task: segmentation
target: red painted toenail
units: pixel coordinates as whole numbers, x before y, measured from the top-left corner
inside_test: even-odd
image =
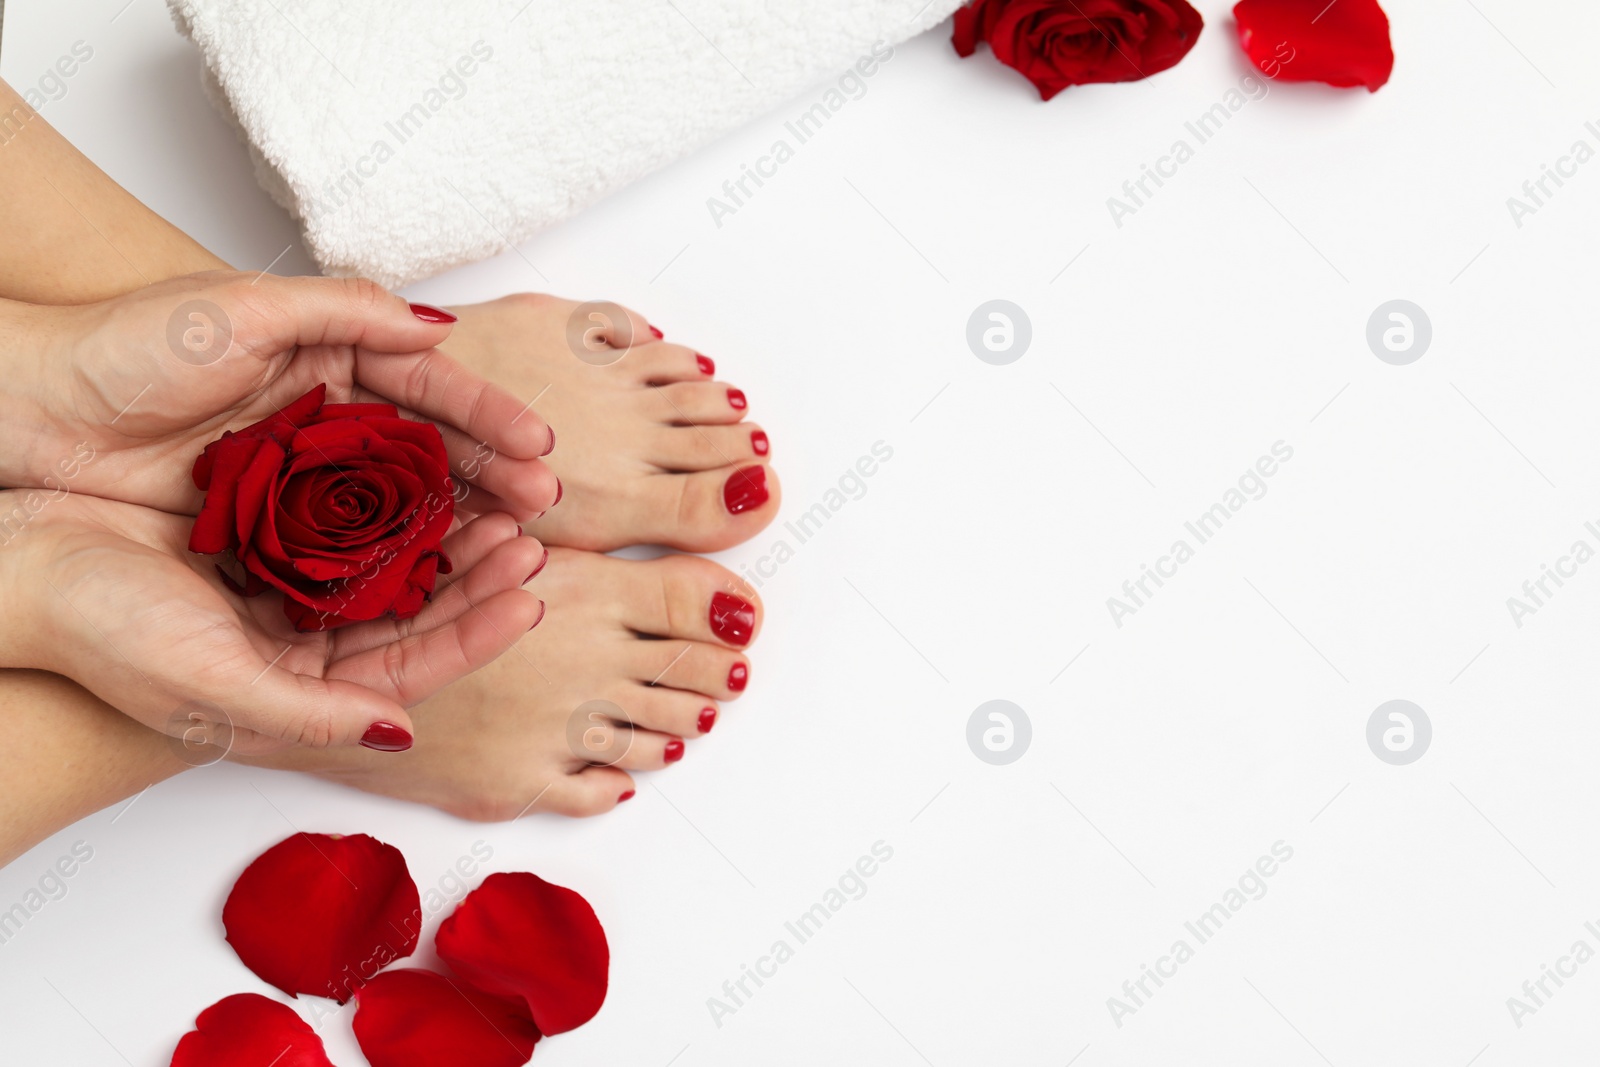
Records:
[[[751,433],[752,448],[756,455],[764,456],[768,455],[770,448],[770,444],[768,436],[764,431],[756,430]]]
[[[710,626],[716,636],[727,643],[739,646],[747,645],[752,638],[755,619],[755,609],[752,604],[740,597],[724,592],[718,592],[712,597],[709,614]]]
[[[729,388],[727,392],[728,401],[733,408],[740,410],[746,409],[748,405],[746,397],[742,390],[735,388]]]
[[[730,670],[727,681],[727,685],[730,690],[736,692],[742,692],[747,686],[749,674],[749,670],[746,664],[736,664]]]
[[[553,427],[549,427],[549,441],[546,449],[541,453],[539,458],[543,458],[549,456],[554,450],[556,443],[556,433]]]
[[[618,798],[617,802],[620,803],[624,802],[632,798],[636,795],[636,791],[632,790],[628,790],[621,794]]]
[[[546,614],[547,606],[545,602],[541,600],[539,606],[539,612],[537,617],[529,628],[530,631],[536,628],[542,621]]]
[[[409,306],[413,314],[422,321],[434,324],[451,324],[458,321],[456,316],[444,310],[429,305],[412,302]]]
[[[663,755],[664,762],[671,763],[681,760],[684,754],[684,742],[679,739],[674,739],[666,744],[664,748]]]
[[[530,573],[523,584],[525,584],[530,581],[542,571],[548,562],[549,558],[548,548],[546,546],[542,559]]]
[[[711,376],[715,374],[715,364],[711,359],[703,355],[697,354],[696,360],[699,371],[704,375]]]
[[[400,752],[410,749],[413,745],[413,737],[409,732],[395,724],[380,721],[372,723],[363,735],[360,742],[362,746],[381,752]]]
[[[655,339],[659,340],[664,339],[664,333],[653,325],[649,325],[648,329]],[[628,796],[632,795],[631,791]]]
[[[708,707],[701,711],[698,718],[697,725],[698,729],[701,734],[707,734],[711,731],[715,724],[717,719],[717,709]]]
[[[733,515],[761,507],[771,497],[766,485],[766,468],[761,465],[741,469],[728,477],[724,487],[724,500],[727,510]]]

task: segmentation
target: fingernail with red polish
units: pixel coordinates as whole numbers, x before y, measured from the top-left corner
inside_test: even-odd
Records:
[[[563,485],[558,477],[557,482],[557,490],[555,498],[550,506],[552,508],[558,504],[562,498],[564,491]]]
[[[756,455],[764,456],[768,455],[770,450],[770,444],[768,436],[764,431],[756,430],[751,433],[752,448]]]
[[[698,729],[701,734],[707,734],[711,731],[715,724],[717,719],[717,709],[708,707],[703,709],[699,715],[697,723]]]
[[[719,591],[712,597],[709,615],[710,626],[714,634],[725,642],[742,647],[752,639],[756,611],[752,604],[738,596]]]
[[[748,405],[746,397],[742,390],[735,388],[729,388],[727,392],[728,401],[732,407],[738,410],[742,410],[746,409]]]
[[[621,794],[616,802],[621,803],[633,798],[636,794],[636,790],[628,790]]]
[[[530,573],[523,584],[525,584],[530,581],[542,571],[548,562],[549,558],[548,548],[545,547],[543,556],[540,561]]]
[[[664,333],[653,325],[649,325],[649,330],[656,340],[664,339]],[[631,796],[632,792],[627,795]]]
[[[699,371],[704,375],[711,376],[715,374],[715,366],[714,361],[704,355],[696,354],[696,360]]]
[[[669,763],[676,762],[682,758],[684,754],[684,742],[679,739],[674,739],[666,744],[664,748],[663,755],[664,762]]]
[[[547,606],[545,602],[541,600],[539,608],[539,614],[529,628],[530,632],[540,624],[545,616],[547,610]]]
[[[452,324],[458,321],[456,316],[442,309],[419,303],[410,303],[409,307],[413,314],[422,321],[435,324]]]
[[[549,442],[546,449],[541,453],[539,458],[543,458],[548,456],[553,453],[556,442],[556,433],[553,427],[549,427]]]
[[[766,468],[762,466],[752,466],[740,470],[729,476],[725,484],[723,495],[726,508],[733,515],[761,507],[771,497],[766,485]]]
[[[381,752],[400,752],[410,749],[414,743],[412,735],[404,729],[390,722],[380,721],[371,724],[364,734],[360,742],[362,746]]]
[[[733,666],[728,674],[727,685],[730,690],[736,692],[742,692],[747,686],[749,675],[749,670],[747,665],[741,663]]]
[[[517,536],[520,537],[525,536],[523,528],[519,523],[516,528],[517,530]]]

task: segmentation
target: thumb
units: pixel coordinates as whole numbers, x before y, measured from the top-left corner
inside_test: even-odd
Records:
[[[389,753],[411,748],[413,725],[403,706],[353,682],[302,675],[271,665],[250,684],[230,686],[207,697],[208,702],[225,713],[230,721],[223,725],[231,734],[227,747],[243,755],[260,754],[293,746],[322,749],[360,745]]]
[[[452,314],[427,305],[412,304],[365,278],[281,277],[266,275],[252,285],[232,280],[223,283],[225,300],[218,301],[222,306],[237,305],[240,322],[234,336],[258,355],[271,355],[293,346],[312,345],[353,346],[380,353],[409,353],[427,350],[445,342],[456,319]]]

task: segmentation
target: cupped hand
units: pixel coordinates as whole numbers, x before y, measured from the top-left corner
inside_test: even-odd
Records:
[[[435,422],[443,434],[464,507],[477,514],[502,511],[524,520],[545,512],[560,495],[555,477],[539,459],[554,445],[550,427],[525,403],[454,362],[435,347],[449,335],[451,318],[360,279],[294,278],[210,271],[164,282],[101,303],[76,307],[47,307],[0,300],[0,339],[14,355],[0,411],[20,448],[0,456],[0,485],[82,493],[182,514],[197,514],[202,497],[189,476],[204,446],[224,432],[256,423],[324,382],[330,403],[380,401],[398,405],[405,416]]]
[[[546,555],[536,540],[522,536],[513,518],[499,513],[480,516],[446,537],[442,546],[456,566],[418,616],[405,621],[375,620],[328,632],[296,633],[276,595],[244,599],[227,590],[213,559],[188,552],[190,518],[75,493],[18,490],[0,493],[0,587],[7,591],[9,610],[1,617],[0,666],[38,668],[65,675],[148,726],[178,738],[216,724],[237,753],[267,752],[287,746],[327,747],[360,744],[391,751],[410,746],[411,721],[405,709],[499,656],[543,617],[544,604],[522,587]]]

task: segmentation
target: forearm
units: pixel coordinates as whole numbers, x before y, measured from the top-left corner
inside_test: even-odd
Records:
[[[76,304],[102,300],[157,281],[204,270],[226,269],[227,265],[140,202],[84,157],[4,82],[0,80],[0,234],[0,296],[46,304]]]
[[[8,742],[0,748],[0,867],[6,864],[55,831],[188,769],[165,737],[142,726],[62,677],[37,671],[0,670],[0,724]]]

